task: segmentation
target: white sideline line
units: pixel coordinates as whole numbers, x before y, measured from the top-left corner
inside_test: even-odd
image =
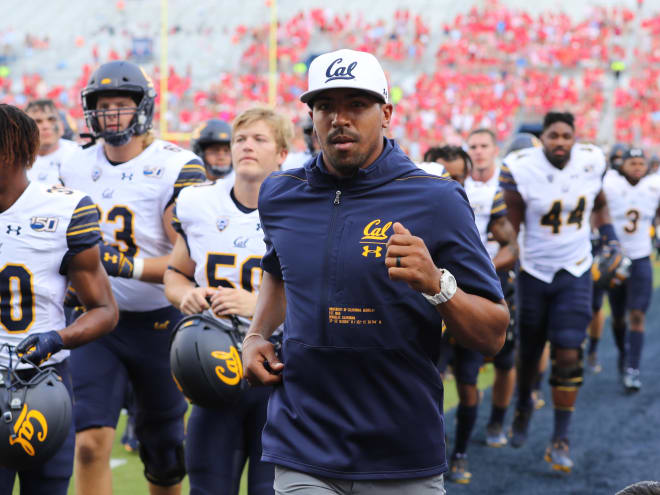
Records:
[[[110,465],[111,469],[114,469],[127,463],[127,460],[125,459],[111,459],[110,461]]]

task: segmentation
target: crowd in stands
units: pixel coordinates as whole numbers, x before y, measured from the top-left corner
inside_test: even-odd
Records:
[[[278,22],[278,106],[299,123],[305,116],[305,107],[296,99],[306,86],[305,66],[317,50],[349,47],[372,52],[383,61],[390,78],[395,109],[393,134],[413,156],[420,156],[427,147],[443,142],[459,142],[472,128],[484,126],[495,129],[499,139],[505,141],[520,121],[536,119],[551,109],[570,109],[576,116],[581,140],[597,141],[607,105],[614,105],[615,140],[660,149],[660,136],[660,13],[641,17],[641,12],[621,7],[596,7],[588,17],[578,21],[561,12],[543,12],[535,16],[492,0],[482,7],[475,7],[442,25],[430,26],[421,14],[403,8],[394,12],[392,19],[369,21],[354,12],[337,14],[328,9],[308,9]],[[188,133],[201,121],[213,117],[229,120],[256,101],[268,101],[268,24],[255,26],[237,25],[226,41],[242,52],[240,65],[233,73],[220,73],[213,82],[201,86],[192,79],[190,68],[169,71],[168,129]],[[0,100],[20,105],[37,96],[51,97],[83,124],[78,95],[97,62],[124,57],[122,53],[99,53],[99,47],[92,44],[90,62],[82,67],[79,79],[66,86],[49,86],[47,74],[4,75],[0,72]],[[627,48],[634,50],[622,79],[615,79],[609,65],[614,61],[626,59]],[[156,66],[151,71],[158,90],[160,74]]]

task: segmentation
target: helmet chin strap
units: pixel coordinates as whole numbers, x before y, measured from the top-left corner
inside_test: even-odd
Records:
[[[119,147],[127,144],[130,140],[134,134],[132,126],[122,132],[118,133],[102,133],[101,136],[108,145],[115,147]]]

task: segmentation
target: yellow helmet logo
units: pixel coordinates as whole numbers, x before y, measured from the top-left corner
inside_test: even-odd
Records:
[[[110,84],[112,81],[112,79],[110,78],[105,78],[101,80],[101,84]]]
[[[234,346],[231,346],[229,352],[219,351],[213,351],[210,356],[225,362],[225,367],[219,365],[215,367],[216,374],[221,381],[226,384],[232,386],[237,385],[243,377],[243,372],[241,358],[237,350]]]
[[[37,410],[32,410],[28,412],[28,405],[24,403],[19,417],[14,426],[14,435],[10,436],[9,441],[10,445],[19,444],[29,456],[35,456],[35,449],[32,442],[35,432],[35,425],[41,429],[37,433],[37,441],[44,442],[48,433],[48,428],[46,420],[43,414]]]

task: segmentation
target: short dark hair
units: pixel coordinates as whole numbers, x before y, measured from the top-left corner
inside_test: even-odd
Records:
[[[439,159],[446,161],[453,161],[457,159],[461,159],[464,161],[466,168],[466,173],[469,174],[472,168],[472,162],[468,153],[460,146],[454,146],[447,145],[440,147],[431,147],[424,155],[424,162],[435,162]]]
[[[562,122],[568,125],[574,130],[575,128],[574,121],[575,119],[573,114],[569,112],[549,112],[544,116],[543,127],[543,131],[544,131],[553,124],[558,122]]]
[[[32,110],[36,109],[42,111],[49,109],[56,113],[58,113],[55,103],[52,99],[39,99],[35,100],[31,100],[25,108],[26,113]]]
[[[27,168],[31,166],[35,159],[40,144],[39,137],[39,131],[35,121],[24,112],[17,107],[7,104],[0,104],[0,162],[5,166],[21,166]]]
[[[616,495],[660,495],[660,482],[648,481],[642,481],[637,483],[630,485],[617,493]]]
[[[496,145],[497,141],[496,136],[494,132],[490,129],[486,128],[479,128],[472,130],[468,135],[467,139],[468,139],[474,135],[479,134],[488,134],[491,138],[492,140]]]

